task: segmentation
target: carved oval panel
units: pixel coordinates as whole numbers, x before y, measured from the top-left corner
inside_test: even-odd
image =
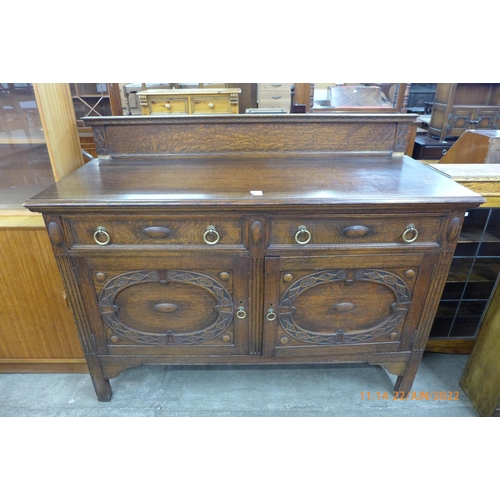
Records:
[[[118,275],[108,281],[99,293],[99,307],[102,318],[115,334],[130,341],[139,343],[160,345],[175,344],[181,345],[201,343],[218,337],[229,327],[233,318],[233,302],[229,291],[217,281],[209,276],[189,271],[173,270],[141,270]]]
[[[411,292],[404,280],[395,274],[387,271],[374,269],[360,269],[353,273],[346,270],[328,270],[307,275],[297,280],[288,287],[280,298],[278,316],[282,328],[291,336],[298,340],[309,343],[329,345],[341,343],[352,343],[369,341],[387,335],[396,330],[406,315],[411,299]]]

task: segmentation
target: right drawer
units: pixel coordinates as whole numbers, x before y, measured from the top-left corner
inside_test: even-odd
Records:
[[[302,219],[296,218],[291,219],[277,218],[271,220],[270,240],[270,246],[295,245],[311,245],[380,244],[439,243],[445,217],[441,215],[399,215],[386,217],[376,216],[351,217],[341,218]]]

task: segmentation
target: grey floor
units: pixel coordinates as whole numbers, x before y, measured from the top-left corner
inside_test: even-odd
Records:
[[[143,366],[126,370],[111,382],[114,394],[110,403],[97,402],[89,374],[0,374],[0,417],[139,417],[143,416],[176,417],[410,417],[478,417],[477,413],[459,386],[459,381],[468,359],[465,355],[425,353],[411,392],[417,397],[428,396],[430,400],[414,399],[402,400],[393,398],[393,385],[396,378],[381,367],[357,364],[303,367],[183,367]]]

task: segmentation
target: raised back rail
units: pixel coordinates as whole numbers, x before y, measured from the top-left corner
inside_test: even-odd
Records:
[[[148,116],[98,117],[84,119],[86,125],[93,128],[97,152],[100,158],[168,156],[175,155],[213,155],[322,154],[390,156],[394,154],[404,154],[409,128],[415,121],[415,116],[406,114],[355,114],[316,115],[268,115],[166,116]]]

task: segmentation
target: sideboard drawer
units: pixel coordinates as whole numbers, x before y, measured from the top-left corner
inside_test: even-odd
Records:
[[[273,219],[271,223],[270,246],[277,245],[301,245],[378,244],[405,244],[414,242],[423,243],[439,243],[439,238],[444,220],[443,216],[424,216],[404,215],[406,216],[378,217],[372,217],[366,216],[357,218],[321,219]]]
[[[188,114],[189,110],[188,105],[188,101],[187,97],[185,98],[157,98],[148,102],[151,114],[161,113],[162,114],[170,113],[173,114]]]
[[[221,245],[232,245],[241,248],[244,243],[243,238],[243,219],[209,219],[201,220],[165,219],[133,220],[97,218],[76,218],[66,219],[70,229],[70,246],[91,245],[95,246],[120,245],[182,245],[186,244],[210,246]]]

